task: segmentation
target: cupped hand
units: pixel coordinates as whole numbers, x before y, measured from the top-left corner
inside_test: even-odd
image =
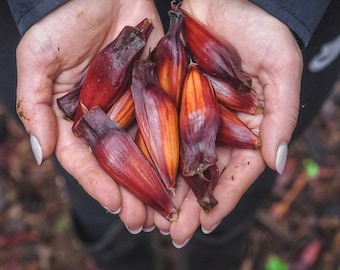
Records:
[[[63,167],[78,180],[80,184],[90,195],[111,212],[120,212],[120,216],[130,230],[135,230],[144,224],[148,211],[142,203],[114,182],[100,167],[83,140],[75,137],[72,133],[71,128],[72,123],[64,119],[56,104],[56,99],[64,95],[78,79],[93,57],[104,47],[116,37],[122,28],[126,25],[134,26],[145,18],[151,19],[154,27],[145,50],[146,54],[152,48],[163,34],[161,23],[157,12],[152,1],[111,1],[73,0],[64,4],[35,24],[24,35],[17,49],[18,86],[17,91],[17,112],[33,142],[34,153],[38,163],[40,163],[55,151],[58,159]]]
[[[179,198],[176,199],[180,209],[179,219],[168,226],[164,223],[160,225],[163,231],[169,231],[175,245],[181,247],[191,238],[196,229],[200,226],[206,234],[211,232],[233,209],[246,191],[264,169],[266,165],[280,173],[284,170],[287,152],[287,147],[296,124],[299,106],[300,83],[302,70],[302,58],[301,53],[291,32],[284,24],[258,7],[245,0],[207,0],[184,0],[181,7],[192,14],[220,36],[234,46],[240,55],[242,70],[253,78],[253,87],[265,105],[263,115],[251,116],[239,115],[251,128],[258,129],[262,142],[262,150],[246,150],[223,147],[218,148],[219,167],[221,172],[220,178],[214,194],[219,204],[208,213],[200,209],[192,192],[182,183],[178,188]]]

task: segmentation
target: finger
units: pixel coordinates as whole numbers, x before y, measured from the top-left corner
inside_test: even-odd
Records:
[[[172,196],[172,200],[174,203],[174,204],[180,213],[181,205],[187,194],[190,188],[182,177],[178,177],[176,187],[175,194],[171,194]]]
[[[74,136],[71,130],[72,123],[60,118],[59,123],[59,135],[56,150],[56,156],[61,164],[79,183],[90,196],[96,200],[111,213],[119,213],[121,206],[121,194],[118,186],[114,180],[102,170],[96,159],[90,152],[89,147],[83,139]]]
[[[225,168],[221,174],[217,185],[214,190],[214,195],[218,202],[216,206],[207,213],[201,211],[200,220],[202,231],[209,233],[220,223],[222,219],[230,213],[234,208],[248,188],[250,187],[264,169],[265,165],[260,152],[261,151],[236,149],[232,151],[232,152]],[[224,150],[219,149],[219,155]]]
[[[200,222],[199,218],[201,209],[197,201],[197,199],[191,190],[187,194],[180,206],[179,216],[178,220],[172,223],[170,229],[170,234],[172,239],[173,245],[177,248],[181,248],[185,246],[189,242],[196,230],[199,226]]]
[[[156,226],[155,227],[154,220],[154,210],[150,207],[147,206],[146,209],[146,216],[147,214],[146,220],[143,226],[143,231],[146,232],[150,232],[154,230]]]
[[[146,221],[147,214],[145,205],[130,192],[126,189],[120,185],[120,189],[122,198],[122,203],[121,210],[119,214],[120,218],[125,225],[129,232],[133,234],[136,234],[141,232],[143,228],[143,226]]]
[[[183,201],[187,195],[189,188],[188,186],[182,178],[178,178],[176,186],[175,193],[170,192],[171,199],[173,202],[178,212],[178,216],[182,215],[181,214],[181,205]],[[155,213],[154,218],[154,220],[155,224],[163,235],[169,235],[170,233],[170,228],[172,223],[166,220],[160,215]],[[177,221],[172,221],[175,222]]]

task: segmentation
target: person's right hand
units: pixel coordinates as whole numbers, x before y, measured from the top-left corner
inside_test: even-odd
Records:
[[[129,25],[134,26],[145,18],[151,19],[154,27],[145,50],[146,55],[163,34],[162,26],[156,9],[152,1],[137,1],[133,0],[115,1],[101,0],[97,1],[87,0],[72,0],[64,4],[32,26],[24,35],[17,49],[18,86],[17,91],[17,111],[20,118],[31,138],[35,156],[39,164],[55,151],[57,157],[61,164],[70,174],[76,178],[85,191],[111,212],[120,212],[120,217],[130,230],[134,231],[143,226],[147,216],[147,209],[143,204],[128,192],[115,183],[100,167],[94,157],[89,151],[88,145],[81,139],[74,136],[71,130],[72,123],[64,119],[62,114],[56,104],[56,99],[67,93],[78,79],[93,57],[104,47],[115,38],[124,26]]]

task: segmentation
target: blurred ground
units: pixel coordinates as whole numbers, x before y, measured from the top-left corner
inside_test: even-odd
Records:
[[[333,93],[312,125],[290,148],[289,158],[284,176],[279,177],[269,202],[257,215],[256,222],[248,234],[243,246],[243,263],[240,270],[261,269],[275,270],[280,269],[316,269],[340,269],[340,125],[340,84],[337,84]],[[54,173],[52,160],[48,160],[40,167],[36,166],[30,148],[27,136],[19,125],[0,106],[0,269],[22,270],[62,270],[95,269],[91,260],[85,254],[82,248],[73,234],[67,210],[67,198],[63,191],[63,179]],[[159,244],[164,250],[162,257],[166,269],[175,270],[177,262],[176,254],[169,249],[169,238],[159,238]]]
[[[337,83],[333,92],[312,124],[304,133],[290,148],[289,158],[284,174],[278,178],[273,193],[267,206],[263,208],[257,216],[257,221],[250,231],[244,245],[244,251],[245,257],[242,270],[259,269],[277,270],[281,269],[300,270],[308,269],[323,270],[333,270],[340,269],[340,158],[340,83]],[[283,266],[289,268],[279,268],[278,264],[272,269],[274,262],[284,262]]]
[[[65,269],[91,269],[91,261],[85,256],[81,247],[73,235],[67,210],[67,199],[62,189],[63,180],[55,174],[52,161],[48,160],[40,167],[36,166],[30,147],[29,141],[21,126],[7,115],[3,108],[0,108],[0,137],[1,141],[0,148],[0,269],[4,270]]]

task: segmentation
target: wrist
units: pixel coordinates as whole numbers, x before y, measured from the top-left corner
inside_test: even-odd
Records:
[[[305,48],[305,46],[302,41],[300,37],[292,30],[291,31],[291,32],[297,44],[301,51]]]
[[[60,6],[64,4],[68,0],[59,0],[55,1],[39,1],[38,5],[35,1],[8,1],[9,6],[13,17],[20,33],[22,35],[33,25],[44,17],[49,13],[56,9]]]

